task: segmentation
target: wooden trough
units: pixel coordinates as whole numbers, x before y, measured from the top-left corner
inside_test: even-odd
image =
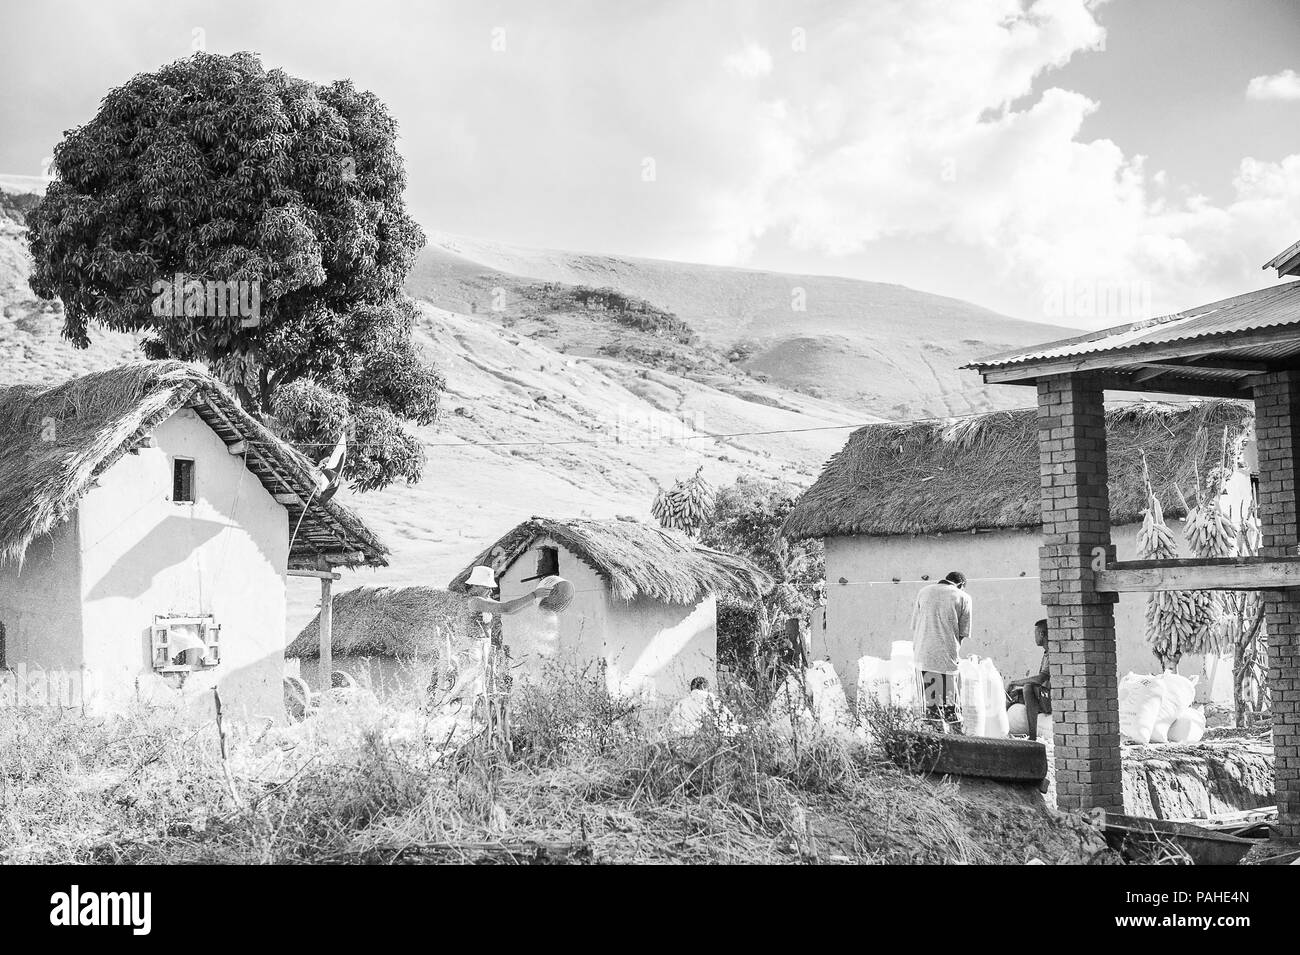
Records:
[[[1005,782],[1040,783],[1047,777],[1046,746],[1036,741],[1017,739],[998,739],[921,731],[906,730],[898,733],[887,747],[889,755],[897,764],[913,772],[926,775],[975,777]]]
[[[1195,865],[1237,865],[1255,844],[1256,840],[1245,838],[1228,832],[1190,823],[1146,818],[1093,810],[1095,823],[1101,830],[1108,844],[1127,859],[1138,861],[1147,861],[1162,843],[1170,843],[1182,850]]]

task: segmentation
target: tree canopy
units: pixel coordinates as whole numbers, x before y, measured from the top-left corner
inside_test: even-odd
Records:
[[[345,80],[322,85],[263,68],[255,54],[198,54],[133,79],[106,95],[95,118],[68,133],[54,151],[56,178],[28,217],[35,294],[64,302],[64,335],[81,348],[89,346],[89,325],[143,334],[146,355],[205,361],[251,411],[274,417],[283,435],[317,458],[347,430],[353,447],[344,475],[360,489],[380,487],[399,477],[417,481],[423,466],[422,448],[400,421],[433,422],[444,381],[411,341],[416,312],[401,285],[426,238],[404,208],[405,170],[396,146],[397,125],[381,101]]]

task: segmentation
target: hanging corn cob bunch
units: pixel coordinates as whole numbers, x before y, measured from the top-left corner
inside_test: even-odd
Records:
[[[1184,539],[1194,557],[1206,559],[1230,557],[1238,550],[1237,530],[1220,505],[1227,476],[1227,431],[1225,427],[1219,465],[1215,468],[1205,486],[1197,479],[1197,501],[1191,506],[1182,498],[1187,515],[1184,529]],[[1196,631],[1183,651],[1205,654],[1221,652],[1227,602],[1221,594],[1211,591],[1193,591],[1195,604],[1199,615]]]
[[[665,516],[669,513],[667,501],[667,496],[663,488],[654,477],[650,478],[655,487],[655,496],[651,506],[651,515],[663,526],[665,526]]]
[[[714,513],[714,490],[702,477],[702,465],[690,479],[677,481],[668,491],[658,488],[651,510],[652,515],[662,526],[683,531],[689,536],[697,536],[703,526],[711,521]]]
[[[1194,556],[1202,558],[1218,558],[1232,556],[1236,543],[1236,531],[1230,518],[1220,506],[1228,471],[1222,462],[1211,474],[1206,487],[1198,489],[1198,497],[1193,506],[1188,506],[1186,499],[1182,499],[1187,515],[1183,536]],[[1224,455],[1226,455],[1226,432],[1225,428],[1225,444]]]
[[[1150,594],[1146,609],[1146,635],[1154,654],[1164,670],[1173,669],[1192,640],[1198,625],[1199,614],[1191,591],[1161,591]],[[1148,503],[1137,539],[1139,558],[1153,560],[1171,560],[1179,557],[1177,539],[1165,522],[1162,506],[1151,484],[1144,455],[1143,466]]]

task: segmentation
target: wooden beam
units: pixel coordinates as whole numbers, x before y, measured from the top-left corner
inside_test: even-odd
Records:
[[[1168,373],[1168,368],[1160,365],[1148,365],[1140,368],[1133,373],[1132,379],[1134,383],[1138,383],[1145,382],[1164,374]]]
[[[290,569],[285,572],[287,576],[305,577],[336,580],[342,579],[340,574],[329,571]]]
[[[353,552],[329,552],[321,555],[321,559],[327,562],[332,566],[358,564],[365,562],[365,554],[361,551],[355,551]]]
[[[1210,397],[1242,399],[1243,394],[1238,381],[1215,379],[1170,378],[1162,376],[1143,381],[1135,381],[1131,376],[1115,373],[1094,373],[1088,376],[1097,382],[1098,386],[1107,391],[1128,391],[1155,394],[1169,394],[1196,397]]]
[[[1287,558],[1236,558],[1114,562],[1104,570],[1094,572],[1095,587],[1098,592],[1118,593],[1199,590],[1265,590],[1300,588],[1300,557]]]
[[[1180,371],[1194,371],[1203,369],[1238,373],[1239,377],[1231,382],[1239,386],[1242,380],[1269,371],[1269,366],[1263,362],[1237,361],[1223,360],[1208,357],[1162,362],[1144,363],[1132,374],[1133,382],[1144,382],[1168,374],[1176,374]],[[1212,380],[1223,382],[1230,382],[1227,378],[1217,378]]]
[[[1104,390],[1176,395],[1195,397],[1227,398],[1241,400],[1249,398],[1249,388],[1242,383],[1250,379],[1232,380],[1155,377],[1147,380],[1137,380],[1128,373],[1114,372],[1088,372],[1088,378]],[[1027,379],[1002,383],[1034,387],[1037,380]]]
[[[1186,368],[1195,369],[1200,368],[1239,372],[1243,374],[1256,374],[1268,372],[1271,368],[1268,363],[1261,361],[1213,356],[1201,356],[1184,360],[1173,360],[1162,363],[1174,368]]]

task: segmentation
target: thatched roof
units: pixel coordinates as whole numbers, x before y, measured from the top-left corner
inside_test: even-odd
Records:
[[[844,448],[830,459],[819,479],[800,499],[785,521],[783,532],[794,539],[846,535],[885,536],[991,529],[1036,527],[1040,525],[1040,476],[1036,410],[999,412],[965,419],[904,425],[873,424],[853,432]],[[1224,427],[1233,441],[1252,416],[1252,407],[1244,402],[1216,401],[1168,405],[1152,402],[1111,409],[1107,413],[1110,506],[1113,524],[1138,522],[1146,503],[1142,474],[1142,452],[1146,457],[1153,484],[1169,517],[1185,516],[1176,488],[1191,496],[1198,471],[1203,479],[1219,460]]]
[[[773,585],[767,575],[747,560],[700,545],[683,534],[628,518],[601,520],[557,520],[535,517],[521,524],[479,554],[449,585],[449,589],[461,591],[474,565],[484,564],[501,574],[538,539],[550,539],[589,564],[608,585],[614,596],[627,601],[642,596],[673,604],[692,604],[711,592],[744,600],[757,599]]]
[[[386,588],[360,587],[335,595],[332,600],[332,645],[334,655],[344,655],[407,658],[430,652],[441,652],[448,638],[457,652],[472,634],[467,597],[463,594],[428,587]],[[319,657],[320,619],[319,613],[290,644],[285,652],[286,657],[313,659]]]
[[[312,496],[319,473],[309,461],[244,411],[217,380],[195,365],[176,361],[142,361],[79,377],[53,387],[21,385],[0,388],[0,562],[21,562],[30,542],[66,521],[97,478],[129,451],[140,446],[149,433],[178,410],[190,406],[228,446],[244,441],[246,465],[271,494],[294,497],[286,506],[290,528],[297,526],[305,500],[310,500],[289,557],[290,568],[313,567],[319,555],[336,565],[384,565],[387,549],[351,510],[333,501],[322,504]]]

